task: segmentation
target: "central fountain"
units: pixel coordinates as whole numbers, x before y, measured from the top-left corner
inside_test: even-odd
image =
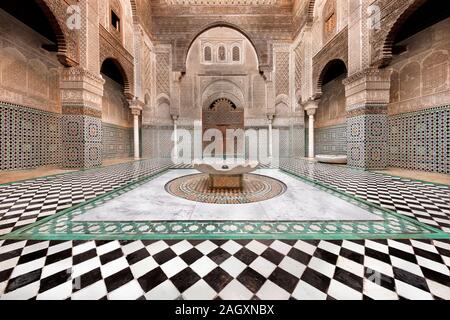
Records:
[[[208,158],[200,160],[193,160],[193,166],[196,170],[209,175],[209,185],[210,189],[243,189],[244,174],[250,173],[256,170],[259,164],[259,161],[252,161],[244,159],[240,159],[232,158],[228,159],[218,158]]]

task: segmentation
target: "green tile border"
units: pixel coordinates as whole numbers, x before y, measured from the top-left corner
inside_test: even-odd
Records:
[[[382,217],[384,220],[372,221],[261,221],[161,221],[156,222],[148,221],[113,221],[77,222],[72,220],[73,216],[79,215],[114,198],[122,195],[166,173],[169,169],[165,169],[160,172],[142,178],[101,196],[62,211],[4,236],[0,239],[10,239],[21,240],[25,239],[42,240],[167,240],[190,239],[194,240],[217,239],[261,239],[298,240],[344,240],[367,239],[450,239],[450,235],[438,229],[428,226],[413,219],[388,210],[366,201],[347,194],[334,188],[311,179],[282,170],[286,174],[298,179]]]

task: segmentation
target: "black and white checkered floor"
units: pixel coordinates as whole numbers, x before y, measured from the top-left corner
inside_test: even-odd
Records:
[[[0,299],[264,299],[450,299],[450,240],[403,240],[307,241],[255,241],[247,240],[213,241],[27,241],[0,240]],[[160,161],[144,161],[70,174],[39,179],[0,187],[0,236],[69,207],[100,195],[140,178],[157,173],[167,168],[168,164]],[[401,179],[372,173],[290,159],[282,163],[284,169],[327,184],[414,218],[445,231],[450,232],[450,190],[446,187]]]

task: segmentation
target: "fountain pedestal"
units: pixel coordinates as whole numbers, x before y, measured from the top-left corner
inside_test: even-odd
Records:
[[[243,174],[237,175],[222,175],[210,174],[209,177],[209,187],[212,189],[243,189],[243,179],[244,175]]]
[[[213,159],[196,160],[193,163],[194,168],[201,172],[209,175],[209,187],[212,189],[242,189],[243,187],[244,174],[252,172],[256,170],[260,162],[241,159],[234,159],[226,160],[213,158]]]

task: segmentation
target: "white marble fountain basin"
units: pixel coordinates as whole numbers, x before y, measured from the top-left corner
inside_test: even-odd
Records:
[[[253,161],[242,159],[232,159],[210,158],[199,160],[194,160],[193,165],[194,169],[206,174],[215,175],[240,175],[249,173],[257,170],[259,163],[258,161]]]

